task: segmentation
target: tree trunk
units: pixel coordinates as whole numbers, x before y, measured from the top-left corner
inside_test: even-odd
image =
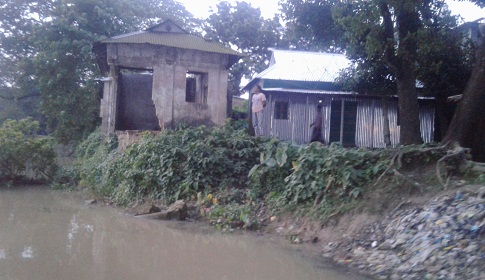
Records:
[[[485,72],[485,37],[483,37],[481,46],[477,49],[476,60],[471,77],[459,103],[457,109],[442,143],[447,144],[457,143],[462,146],[472,150],[473,160],[485,162]]]
[[[419,14],[415,8],[410,2],[402,1],[390,2],[392,1],[379,1],[380,12],[383,18],[383,32],[385,47],[384,59],[392,72],[396,77],[396,81],[398,97],[398,102],[400,126],[400,145],[409,145],[422,143],[420,128],[419,113],[419,106],[417,98],[416,85],[416,75],[415,68],[417,52],[417,48],[416,35],[421,24]],[[395,16],[395,22],[393,22],[393,18],[391,10],[394,10]],[[395,39],[396,32],[397,30],[398,40]]]
[[[404,65],[400,70],[400,74],[396,80],[398,95],[398,101],[400,124],[400,145],[405,145],[418,144],[422,143],[420,128],[419,113],[419,107],[416,89],[416,79],[411,66]]]

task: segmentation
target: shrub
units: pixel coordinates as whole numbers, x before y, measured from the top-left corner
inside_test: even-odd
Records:
[[[248,172],[257,161],[260,151],[261,143],[266,140],[251,137],[242,131],[234,129],[229,125],[222,128],[209,129],[204,127],[162,131],[159,135],[145,135],[141,141],[128,147],[122,152],[107,150],[106,145],[82,144],[78,153],[83,159],[80,169],[83,184],[88,185],[97,194],[109,197],[119,204],[126,204],[147,199],[161,199],[171,203],[177,199],[190,197],[208,188],[218,188],[222,187],[245,188],[249,185]],[[99,143],[94,136],[92,142]]]
[[[104,139],[99,128],[98,128],[76,147],[75,156],[76,156],[75,169],[76,176],[79,180],[79,184],[82,186],[87,186],[91,191],[94,194],[101,197],[108,196],[112,193],[113,189],[110,185],[109,189],[104,185],[100,185],[102,179],[105,174],[106,165],[109,161],[110,158],[114,158],[116,156],[116,152],[117,143],[116,138],[112,138]]]
[[[362,194],[364,186],[373,180],[376,176],[384,171],[388,162],[388,158],[385,154],[362,149],[346,149],[337,145],[325,146],[318,143],[312,143],[308,145],[296,146],[274,140],[267,145],[266,151],[261,156],[260,163],[254,166],[249,174],[252,179],[256,193],[261,195],[276,194],[286,202],[292,205],[306,203],[330,196],[343,197],[356,197]]]
[[[7,180],[13,180],[28,179],[44,181],[49,180],[53,177],[57,169],[56,160],[56,154],[54,148],[54,138],[36,135],[39,130],[39,123],[31,118],[26,118],[19,120],[6,120],[0,128],[0,179]]]
[[[334,144],[328,147],[320,145],[317,142],[312,144],[302,147],[298,159],[293,165],[293,172],[285,179],[287,186],[284,195],[289,202],[295,204],[302,202],[313,201],[319,197],[335,196],[340,197],[351,197],[355,198],[362,194],[365,186],[373,180],[385,170],[388,164],[388,157],[381,152],[376,152],[363,149],[347,149]]]
[[[279,194],[283,193],[287,187],[285,180],[292,172],[292,164],[298,157],[300,146],[287,142],[280,141],[273,137],[264,147],[264,149],[259,158],[259,163],[253,166],[248,175],[251,179],[252,183],[252,192],[257,197],[262,197],[271,192]]]

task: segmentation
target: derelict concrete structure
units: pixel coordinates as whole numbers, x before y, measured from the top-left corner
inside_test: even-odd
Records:
[[[98,64],[105,77],[101,79],[104,83],[100,114],[102,121],[102,131],[106,134],[122,131],[159,130],[184,125],[193,125],[222,126],[227,119],[227,101],[228,69],[244,55],[220,44],[208,41],[188,33],[172,21],[168,20],[146,30],[113,37],[95,43],[93,49],[97,57]]]

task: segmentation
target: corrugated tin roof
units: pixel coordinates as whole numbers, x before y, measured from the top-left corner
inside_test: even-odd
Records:
[[[317,82],[334,82],[339,75],[340,71],[350,66],[350,60],[345,57],[345,55],[340,54],[297,51],[279,50],[272,50],[273,54],[271,59],[270,66],[265,70],[254,77],[257,78],[264,79],[285,80],[308,81]]]
[[[358,93],[346,91],[333,91],[321,90],[301,89],[297,89],[277,88],[265,88],[264,91],[267,92],[277,92],[296,93],[300,93],[317,94],[338,95],[355,95]]]
[[[124,34],[103,40],[99,43],[115,43],[138,44],[148,44],[165,46],[186,49],[225,54],[231,55],[239,57],[243,57],[245,55],[234,50],[219,43],[206,40],[200,37],[188,33],[179,26],[170,20],[165,21],[142,31]]]
[[[149,44],[167,46],[171,47],[195,50],[217,53],[239,56],[240,57],[244,56],[244,55],[221,44],[208,41],[196,36],[184,33],[167,33],[155,32],[142,31],[136,32],[113,37],[104,40],[100,43],[116,43],[139,44]]]

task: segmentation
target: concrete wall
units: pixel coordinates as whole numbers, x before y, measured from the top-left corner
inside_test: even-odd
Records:
[[[109,78],[105,82],[103,98],[101,102],[101,116],[103,120],[103,131],[109,134],[115,131],[116,103],[119,69],[126,68],[148,69],[153,70],[153,84],[152,97],[161,128],[172,128],[180,124],[197,125],[203,124],[211,126],[219,126],[224,124],[226,119],[228,71],[228,55],[190,50],[143,44],[107,44],[107,50],[108,64],[110,68]],[[185,102],[186,75],[188,71],[208,74],[208,91],[206,104]]]

